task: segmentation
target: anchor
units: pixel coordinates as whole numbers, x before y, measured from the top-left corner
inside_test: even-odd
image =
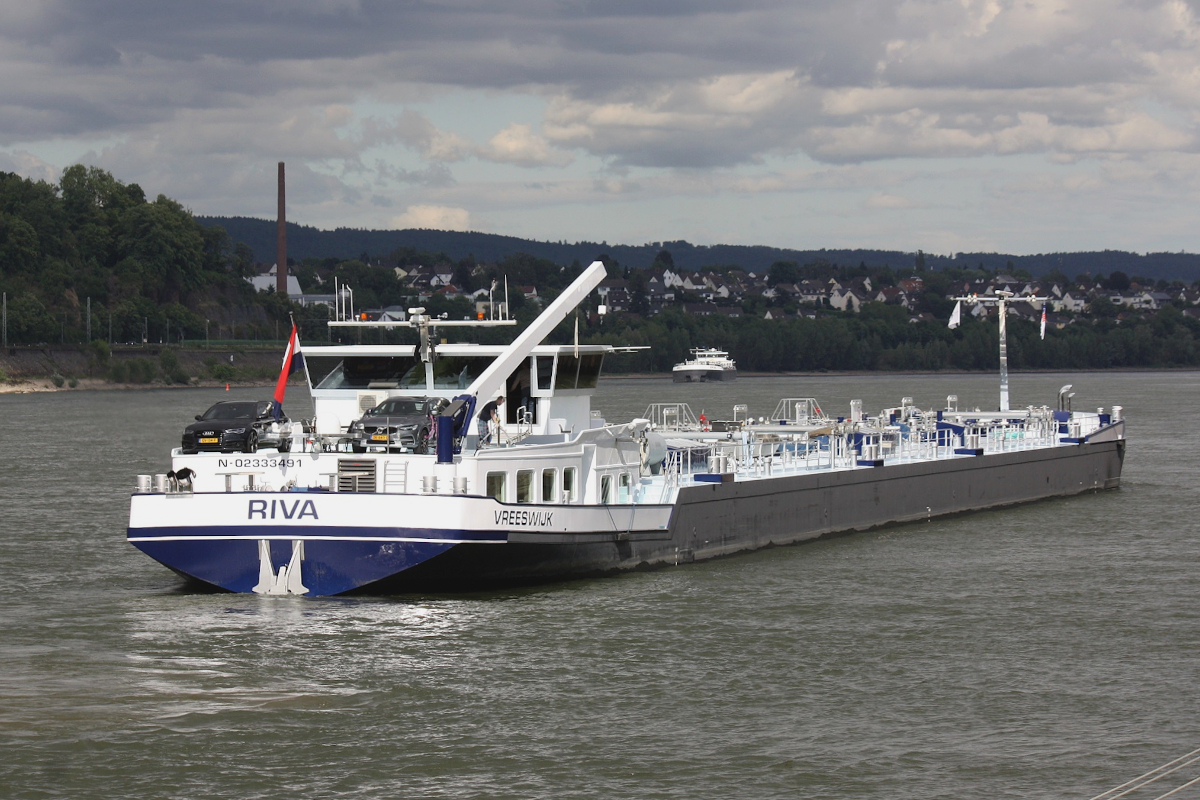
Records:
[[[258,583],[251,589],[255,593],[269,595],[283,595],[287,594],[304,595],[310,590],[302,584],[301,564],[304,558],[304,540],[292,540],[292,556],[288,564],[279,568],[277,575],[274,570],[270,554],[270,541],[265,539],[260,539],[258,544],[260,564]]]

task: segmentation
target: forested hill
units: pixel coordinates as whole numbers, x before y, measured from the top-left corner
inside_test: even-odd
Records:
[[[803,264],[823,260],[834,264],[880,266],[903,269],[913,265],[917,254],[899,251],[856,249],[793,250],[763,246],[716,245],[702,246],[680,241],[627,245],[591,242],[545,242],[493,234],[416,229],[400,230],[371,230],[344,228],[328,230],[288,223],[288,258],[353,258],[384,255],[405,246],[418,252],[443,253],[454,261],[470,256],[481,262],[498,262],[515,253],[523,253],[560,264],[589,263],[603,253],[624,266],[648,267],[662,249],[670,250],[675,267],[685,270],[733,266],[763,274],[777,261],[792,261]],[[1136,253],[1108,250],[1095,252],[1053,253],[1021,256],[995,253],[960,253],[949,256],[924,253],[925,267],[935,269],[984,267],[991,271],[1024,270],[1035,277],[1057,270],[1066,275],[1123,273],[1156,279],[1178,280],[1190,283],[1200,279],[1200,253]],[[248,244],[259,261],[273,262],[276,244],[276,221],[243,217],[195,217],[202,226],[221,226],[233,241]]]

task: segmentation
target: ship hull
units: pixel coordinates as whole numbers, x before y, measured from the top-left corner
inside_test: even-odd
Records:
[[[736,369],[724,369],[697,367],[673,369],[673,382],[678,383],[709,382],[724,382],[736,380]]]
[[[390,592],[475,590],[687,563],[905,522],[1118,488],[1126,443],[1122,440],[1045,450],[750,481],[691,486],[681,489],[668,531],[635,532],[625,536],[582,536],[569,543],[555,544],[528,534],[492,550],[469,544],[460,545],[412,569],[391,576],[368,590]]]
[[[468,591],[684,563],[886,525],[1119,487],[1126,442],[1118,439],[1067,446],[959,458],[686,485],[670,506],[512,506],[482,497],[331,493],[312,499],[311,510],[292,495],[249,493],[184,496],[134,495],[129,535],[132,544],[179,573],[230,591],[316,596],[356,592]],[[292,503],[271,508],[267,519],[266,502]],[[404,527],[393,524],[396,519],[414,521]]]

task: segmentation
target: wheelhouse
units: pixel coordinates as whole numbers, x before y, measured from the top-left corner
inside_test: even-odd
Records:
[[[446,344],[438,346],[435,359],[422,361],[417,345],[364,345],[305,347],[304,354],[310,389],[314,401],[316,433],[330,437],[346,432],[350,424],[370,409],[392,397],[424,397],[450,400],[464,392],[506,349],[500,345]],[[598,383],[605,354],[613,349],[607,345],[539,345],[504,378],[503,425],[522,428],[524,435],[555,435],[586,429],[592,425],[590,399]],[[479,397],[479,406],[495,397]]]

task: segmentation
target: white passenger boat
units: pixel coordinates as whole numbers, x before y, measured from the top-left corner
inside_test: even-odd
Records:
[[[183,576],[228,591],[315,596],[357,592],[459,591],[680,563],[879,525],[1119,487],[1125,445],[1120,407],[1108,413],[1070,411],[1065,391],[1056,405],[992,412],[960,410],[952,397],[941,410],[920,409],[910,399],[870,416],[857,401],[837,415],[825,414],[813,398],[786,398],[769,418],[754,423],[743,413],[706,431],[684,403],[655,403],[642,418],[616,423],[602,419],[589,406],[609,346],[540,344],[542,339],[604,278],[604,266],[597,261],[509,346],[436,344],[435,328],[452,324],[416,315],[421,344],[305,348],[303,353],[316,415],[306,426],[293,425],[289,451],[237,454],[172,452],[169,472],[137,479],[127,533],[130,543]],[[443,398],[449,404],[431,422],[435,435],[431,447],[352,450],[350,426],[366,410],[389,397]],[[477,410],[501,393],[507,398],[492,444],[480,443]]]
[[[728,352],[713,348],[693,348],[689,359],[674,365],[672,372],[674,383],[729,381],[735,380],[737,374],[735,362],[730,358]]]

